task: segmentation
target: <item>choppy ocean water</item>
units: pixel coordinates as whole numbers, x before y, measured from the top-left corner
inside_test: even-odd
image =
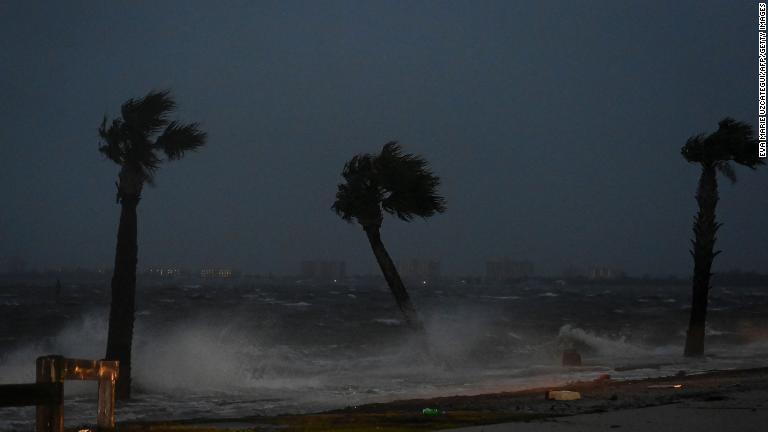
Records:
[[[768,366],[768,287],[718,287],[711,292],[706,358],[688,361],[681,356],[689,308],[688,286],[561,285],[545,282],[526,282],[510,285],[476,285],[455,283],[416,285],[410,290],[427,328],[431,355],[425,355],[419,343],[404,326],[385,284],[245,284],[237,286],[147,285],[139,287],[134,348],[134,400],[118,407],[118,419],[224,418],[249,415],[313,411],[396,399],[510,390],[593,378],[605,372],[618,379],[672,374],[680,370],[693,371]],[[54,353],[76,358],[102,358],[105,345],[108,304],[108,283],[65,285],[57,301],[51,287],[4,286],[0,293],[0,383],[33,382],[35,357]],[[95,422],[96,383],[66,382],[66,426]],[[33,430],[34,408],[0,408],[0,430]],[[577,347],[585,364],[579,368],[560,367],[562,349]]]

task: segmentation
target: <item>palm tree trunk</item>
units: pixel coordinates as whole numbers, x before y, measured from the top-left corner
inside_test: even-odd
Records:
[[[419,332],[423,330],[423,326],[413,305],[409,295],[391,258],[387,252],[380,237],[380,226],[363,226],[375,256],[399,308],[403,314],[409,327]]]
[[[136,210],[140,197],[136,195],[120,194],[121,210],[117,241],[114,271],[111,286],[111,300],[106,357],[107,360],[119,360],[119,375],[116,387],[116,398],[122,400],[130,398],[131,373],[131,352],[134,320],[137,256],[137,217]]]
[[[718,199],[716,172],[714,164],[703,163],[696,198],[699,208],[693,227],[694,235],[692,255],[694,260],[694,271],[692,287],[692,303],[690,319],[685,348],[685,356],[702,356],[704,351],[705,325],[712,264],[714,258],[719,252],[714,252],[714,246],[716,239],[716,233],[720,225],[715,219],[715,211]]]

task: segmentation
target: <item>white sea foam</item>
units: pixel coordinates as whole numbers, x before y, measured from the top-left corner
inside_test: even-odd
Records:
[[[651,353],[643,347],[628,342],[625,336],[622,336],[614,338],[601,336],[593,332],[589,331],[566,324],[561,327],[558,334],[558,338],[559,346],[563,348],[575,347],[580,351],[590,354],[594,354],[607,357],[621,358],[643,356]]]
[[[376,318],[378,319],[373,319],[372,321],[377,323],[386,325],[391,326],[398,326],[401,324],[401,320],[392,318]]]
[[[306,302],[296,302],[292,303],[284,303],[285,306],[294,307],[307,307],[311,306],[311,304]]]
[[[253,317],[247,314],[210,319],[192,315],[168,323],[161,320],[161,309],[137,320],[134,343],[133,374],[139,401],[123,409],[121,418],[190,417],[214,413],[233,415],[253,414],[261,409],[302,410],[400,398],[459,393],[497,387],[518,388],[537,383],[589,378],[598,370],[605,370],[618,377],[637,377],[695,369],[728,368],[749,365],[768,354],[768,339],[758,327],[751,344],[734,349],[707,346],[710,357],[690,363],[681,356],[683,337],[669,338],[681,342],[667,346],[650,346],[617,327],[605,332],[570,325],[562,325],[556,333],[535,328],[502,309],[520,302],[485,302],[481,305],[441,306],[438,312],[422,313],[429,350],[425,351],[423,338],[409,334],[398,315],[382,312],[381,318],[363,317],[360,326],[382,332],[361,341],[349,342],[350,326],[325,322],[330,331],[338,331],[337,344],[304,344],[286,337],[276,321],[262,331],[254,331]],[[51,352],[77,358],[101,358],[104,353],[107,320],[105,310],[67,326],[54,337],[20,346],[0,357],[0,383],[34,381],[34,358]],[[559,364],[563,348],[575,347],[582,353],[586,367],[565,371]],[[611,367],[655,363],[665,366],[635,369],[615,375]],[[291,309],[291,314],[310,313],[323,307],[319,299],[317,306]],[[310,303],[282,300],[280,304],[302,306]],[[377,341],[380,335],[390,335],[392,340]],[[93,397],[93,387],[81,394]],[[67,382],[68,395],[74,388]]]

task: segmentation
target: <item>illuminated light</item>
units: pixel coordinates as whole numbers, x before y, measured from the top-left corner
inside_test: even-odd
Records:
[[[674,387],[672,388],[681,388],[684,386],[681,384],[677,384],[672,386]]]

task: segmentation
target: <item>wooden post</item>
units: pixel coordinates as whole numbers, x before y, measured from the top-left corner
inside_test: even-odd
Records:
[[[114,430],[115,424],[115,386],[119,371],[119,361],[112,361],[102,360],[98,362],[98,396],[97,419],[98,431],[105,431]]]
[[[63,409],[63,395],[62,393],[58,403],[53,403],[36,406],[36,432],[64,432]],[[62,356],[55,356],[51,355],[37,358],[36,365],[36,383],[59,383],[59,389],[63,392],[63,385],[64,359]]]

